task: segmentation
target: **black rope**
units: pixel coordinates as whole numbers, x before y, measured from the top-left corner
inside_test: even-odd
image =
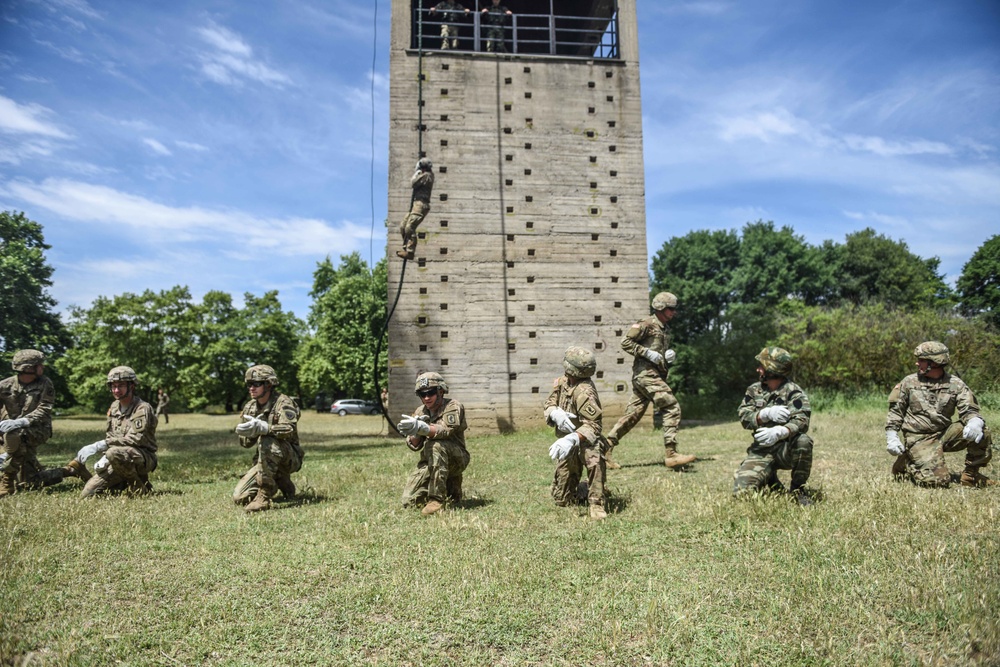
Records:
[[[423,156],[422,143],[424,127],[422,122],[423,100],[422,94],[423,70],[422,66],[423,54],[423,10],[421,6],[418,10],[418,150],[418,159]],[[377,391],[380,387],[380,377],[379,373],[381,346],[401,294],[405,272],[408,260],[404,257],[398,285],[396,291],[396,295],[391,307],[387,311],[387,315],[381,332],[377,339],[376,352],[374,362],[374,383]],[[393,419],[389,417],[386,406],[379,399],[378,403],[380,411],[392,430],[401,437],[403,436],[396,427]],[[412,208],[415,197],[411,192],[410,208]]]

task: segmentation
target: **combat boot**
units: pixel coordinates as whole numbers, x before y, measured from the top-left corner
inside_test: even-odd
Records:
[[[294,498],[296,494],[296,487],[290,478],[291,477],[278,477],[276,480],[276,484],[285,499],[289,500]]]
[[[960,484],[965,487],[980,488],[997,486],[998,482],[987,477],[979,472],[979,466],[966,466],[960,478]]]
[[[422,510],[422,515],[428,516],[434,514],[443,509],[443,504],[436,500],[430,500],[425,506]]]
[[[415,255],[414,251],[401,250],[396,252],[397,256],[405,260],[410,260],[414,259]]]
[[[794,497],[798,505],[805,507],[813,505],[813,500],[803,486],[789,490]]]
[[[607,518],[607,513],[603,506],[596,504],[592,504],[589,508],[589,515],[591,519],[600,520]]]
[[[667,446],[665,452],[665,467],[672,468],[683,466],[693,462],[696,460],[696,456],[692,455],[685,455],[679,454],[676,450],[676,446]]]
[[[906,466],[906,455],[898,455],[895,460],[891,469],[892,478],[896,481],[905,481],[907,475]]]
[[[606,469],[612,470],[616,470],[621,468],[620,464],[616,463],[611,457],[611,452],[618,444],[618,439],[613,436],[607,436],[606,439],[608,443],[608,447],[604,454]]]
[[[272,506],[270,494],[262,487],[261,487],[252,501],[244,507],[244,512],[251,513],[269,510]]]
[[[67,465],[62,468],[63,476],[66,477],[79,477],[84,484],[93,476],[86,467],[86,466],[75,459],[72,459]]]
[[[5,473],[0,476],[0,497],[12,495],[16,492],[16,476]]]

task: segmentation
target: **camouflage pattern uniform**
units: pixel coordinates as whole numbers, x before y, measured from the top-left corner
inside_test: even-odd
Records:
[[[4,450],[8,455],[0,481],[0,486],[8,493],[13,493],[16,487],[37,488],[61,482],[63,478],[63,468],[44,468],[37,459],[37,448],[52,436],[51,420],[55,396],[53,382],[46,376],[38,377],[30,383],[22,384],[15,375],[0,381],[0,420],[26,418],[29,422],[29,426],[0,435]]]
[[[485,16],[483,22],[487,27],[487,32],[486,36],[487,40],[486,48],[488,52],[497,52],[506,53],[505,36],[505,32],[504,25],[507,17],[508,7],[501,5],[491,5],[486,8]]]
[[[607,435],[615,445],[641,420],[650,402],[663,413],[663,442],[668,455],[677,449],[677,432],[681,418],[681,408],[666,381],[667,371],[665,366],[656,366],[641,355],[648,349],[663,354],[670,345],[669,327],[660,321],[655,314],[632,325],[621,341],[621,349],[634,356],[631,398],[623,415]]]
[[[757,416],[763,408],[774,406],[784,406],[791,412],[787,422],[783,424],[791,434],[768,447],[755,441],[748,449],[746,457],[734,475],[733,491],[735,495],[768,487],[780,489],[781,485],[777,478],[776,470],[791,470],[791,489],[795,491],[802,488],[810,477],[812,463],[813,441],[807,433],[811,416],[811,409],[807,395],[798,385],[787,380],[773,392],[761,381],[750,385],[738,410],[738,417],[744,428],[753,431],[762,427]]]
[[[158,394],[158,400],[156,410],[156,415],[158,418],[162,416],[167,425],[169,422],[168,406],[170,401],[169,395],[164,391],[160,391]]]
[[[266,435],[239,438],[240,445],[245,448],[256,447],[253,465],[239,481],[233,492],[233,501],[239,505],[245,505],[253,499],[261,488],[268,489],[270,498],[278,489],[287,497],[294,495],[294,488],[290,476],[301,469],[304,454],[297,435],[297,423],[300,413],[293,400],[272,387],[268,401],[260,406],[255,399],[248,400],[240,415],[259,418],[268,424],[269,430]]]
[[[124,407],[119,400],[113,402],[107,414],[105,441],[108,447],[105,455],[108,465],[102,469],[95,467],[95,473],[85,485],[81,497],[85,498],[111,491],[126,490],[142,493],[152,491],[147,476],[157,468],[157,446],[155,434],[157,421],[154,410],[151,405],[133,393],[131,402]]]
[[[427,163],[427,170],[418,168],[411,178],[411,186],[413,190],[413,201],[411,210],[401,223],[399,228],[402,239],[403,250],[398,254],[412,260],[417,244],[417,229],[430,210],[430,199],[434,182],[434,176],[429,159],[422,158],[418,164]]]
[[[939,379],[932,379],[915,373],[908,376],[892,391],[885,429],[900,432],[907,451],[903,455],[905,468],[898,464],[894,466],[894,473],[904,473],[921,486],[946,487],[950,485],[950,475],[943,453],[966,450],[965,465],[977,472],[980,467],[989,463],[992,457],[992,437],[989,429],[984,427],[984,434],[979,443],[963,438],[963,427],[974,417],[982,418],[975,395],[960,378],[945,372]],[[959,421],[952,421],[957,409]]]
[[[422,405],[411,415],[436,426],[434,436],[421,436],[423,440],[417,467],[408,477],[401,499],[404,507],[432,501],[444,503],[446,499],[461,501],[463,474],[470,461],[470,456],[466,447],[465,434],[467,427],[464,407],[458,400],[442,397],[440,411],[435,414]]]
[[[571,418],[581,442],[568,455],[557,463],[551,490],[551,494],[557,505],[564,506],[575,504],[577,500],[576,496],[583,468],[588,471],[588,504],[604,507],[606,470],[602,452],[603,447],[602,428],[602,409],[596,388],[589,378],[576,380],[575,385],[567,375],[557,379],[553,389],[544,404],[547,418],[551,408],[559,408],[577,417]],[[556,428],[556,433],[559,438],[569,433]]]
[[[434,7],[434,10],[442,13],[443,15],[440,33],[442,39],[441,50],[448,50],[449,48],[458,49],[458,26],[448,21],[456,20],[456,15],[464,11],[464,7],[460,4],[451,0],[444,0]]]

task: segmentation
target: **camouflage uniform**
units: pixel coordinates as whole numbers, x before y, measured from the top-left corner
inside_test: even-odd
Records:
[[[401,223],[399,228],[402,238],[403,252],[409,259],[414,255],[417,244],[417,229],[424,219],[426,215],[430,210],[430,199],[434,182],[434,173],[429,169],[425,170],[419,169],[411,177],[411,186],[413,190],[413,201],[411,210]]]
[[[53,382],[46,376],[38,377],[30,383],[22,384],[15,375],[0,381],[0,420],[26,418],[29,422],[29,426],[0,435],[5,451],[8,455],[2,475],[3,487],[12,493],[15,486],[33,488],[59,483],[63,478],[63,468],[44,468],[37,459],[37,448],[52,436],[51,419],[55,396]]]
[[[992,438],[989,429],[984,427],[984,434],[979,443],[963,438],[963,427],[974,417],[982,417],[974,394],[960,378],[944,372],[941,378],[934,379],[915,373],[908,376],[890,394],[890,406],[885,430],[900,432],[906,448],[904,456],[905,470],[902,465],[894,466],[894,472],[907,474],[915,483],[925,486],[946,487],[950,485],[950,475],[943,453],[966,450],[965,463],[967,468],[977,469],[989,463],[992,457]],[[952,421],[957,409],[959,421]]]
[[[158,400],[156,410],[156,415],[158,418],[162,416],[167,425],[169,422],[169,415],[167,410],[170,400],[169,395],[164,391],[158,392]]]
[[[466,447],[465,434],[467,427],[464,408],[461,403],[454,399],[442,397],[440,412],[434,414],[423,405],[411,414],[416,418],[426,418],[427,423],[435,425],[435,435],[424,436],[417,468],[408,478],[401,499],[404,507],[432,501],[443,503],[448,497],[454,501],[461,500],[463,474],[470,461],[470,456]]]
[[[464,7],[460,4],[451,0],[444,0],[434,7],[434,10],[442,13],[443,15],[440,33],[442,39],[441,50],[448,50],[449,48],[458,49],[458,26],[448,21],[456,20],[456,15],[464,11]]]
[[[571,418],[581,443],[557,464],[550,493],[558,506],[574,505],[582,471],[585,467],[588,474],[588,503],[604,507],[605,495],[604,487],[606,474],[605,462],[602,455],[603,444],[602,431],[602,409],[596,388],[589,378],[579,379],[572,385],[569,377],[563,376],[558,379],[544,404],[547,417],[551,408],[559,408],[577,417]],[[556,434],[560,437],[568,434],[557,427]]]
[[[497,52],[506,53],[505,38],[505,30],[504,25],[507,17],[508,7],[501,5],[491,5],[486,8],[485,16],[483,22],[487,27],[487,32],[486,36],[487,40],[486,48],[488,52]]]
[[[108,465],[102,469],[95,467],[95,473],[84,486],[82,497],[87,498],[110,491],[127,490],[138,492],[147,492],[151,490],[147,476],[156,469],[158,462],[156,436],[157,419],[151,405],[133,393],[131,402],[124,407],[119,400],[113,402],[107,414],[105,442],[108,448],[104,455]]]
[[[624,413],[608,434],[608,439],[616,443],[628,433],[642,418],[650,401],[663,415],[663,443],[668,452],[675,451],[677,446],[677,432],[681,418],[681,408],[666,381],[667,371],[665,366],[656,366],[641,355],[648,349],[662,354],[670,347],[669,327],[660,321],[655,314],[632,325],[621,341],[621,349],[634,356],[631,398]]]
[[[798,385],[786,379],[783,384],[772,392],[763,382],[756,382],[748,387],[738,411],[740,421],[744,428],[753,431],[762,427],[757,417],[762,409],[772,406],[784,406],[791,412],[787,422],[782,424],[791,434],[768,447],[755,441],[747,450],[747,456],[734,475],[733,491],[735,495],[768,487],[780,488],[776,470],[791,470],[791,488],[796,491],[804,486],[811,473],[813,441],[807,433],[811,416],[811,409],[807,395]]]
[[[239,436],[240,445],[245,448],[256,447],[253,465],[237,484],[233,492],[233,501],[239,505],[246,505],[263,486],[273,495],[276,486],[287,498],[294,494],[294,487],[290,478],[291,474],[300,470],[304,456],[297,434],[297,423],[300,412],[293,400],[272,387],[268,401],[260,406],[255,399],[249,400],[243,408],[241,415],[259,418],[268,424],[269,429],[266,435],[247,437]]]

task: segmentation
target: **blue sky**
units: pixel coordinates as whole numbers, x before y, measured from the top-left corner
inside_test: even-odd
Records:
[[[175,0],[169,3],[108,0],[6,0],[0,4],[0,209],[21,211],[44,225],[59,306],[88,305],[96,296],[188,285],[196,297],[213,288],[239,294],[278,289],[284,305],[304,317],[316,261],[354,251],[380,258],[385,246],[389,0],[356,0]],[[953,281],[976,248],[1000,228],[1000,4],[994,0],[835,2],[756,0],[679,2],[639,0],[649,254],[671,237],[696,229],[733,229],[755,219],[775,220],[817,244],[868,227],[906,243],[921,257],[940,256],[942,271]]]

